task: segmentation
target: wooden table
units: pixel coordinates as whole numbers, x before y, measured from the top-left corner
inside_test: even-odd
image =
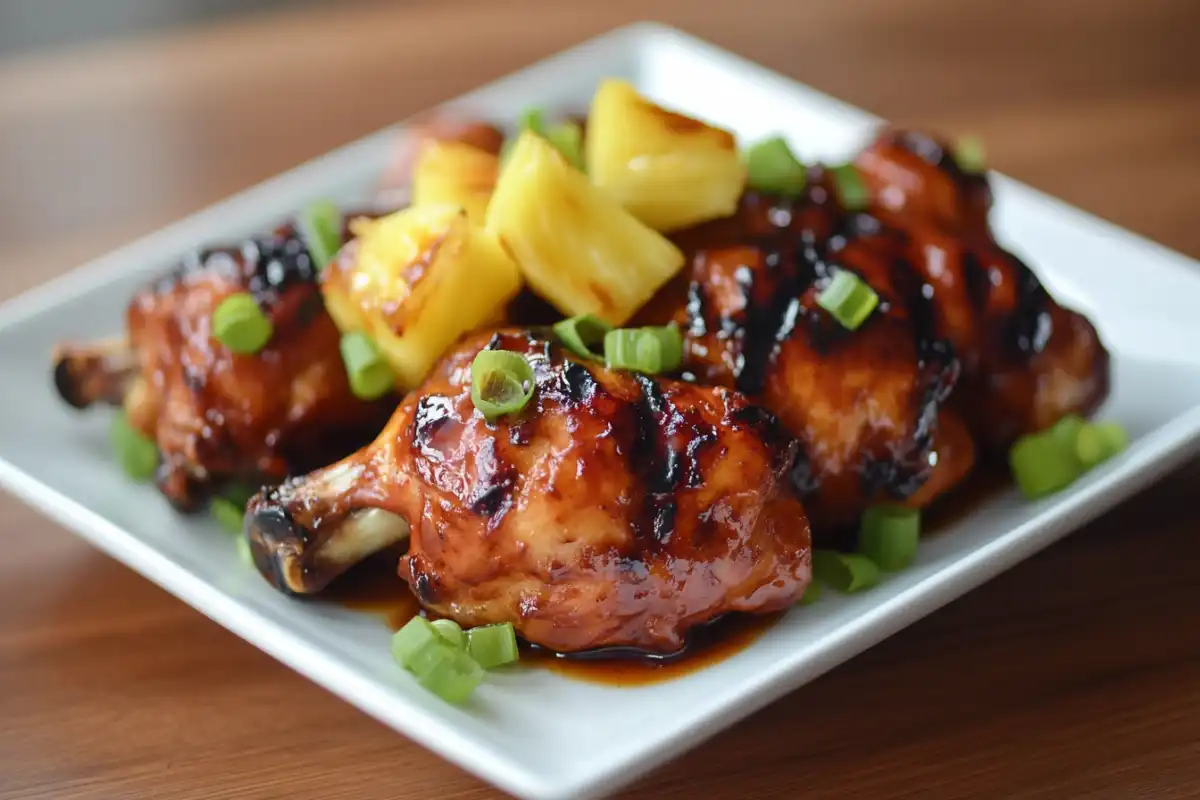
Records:
[[[1200,5],[1191,0],[789,2],[477,0],[473,2],[416,2],[299,12],[0,67],[0,294],[9,295],[309,157],[617,24],[647,16],[671,22],[892,119],[984,136],[997,168],[1194,256],[1200,256]],[[1182,798],[1200,795],[1200,528],[1195,519],[1200,461],[1027,563],[718,737],[628,791],[627,798],[873,797]],[[4,552],[0,562],[0,793],[7,798],[486,798],[498,793],[345,705],[10,498],[1,498]]]

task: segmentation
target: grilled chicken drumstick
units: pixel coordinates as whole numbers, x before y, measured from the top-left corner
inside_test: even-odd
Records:
[[[439,364],[423,386],[408,396],[374,444],[337,464],[258,495],[250,502],[248,528],[252,552],[261,571],[283,591],[313,593],[354,562],[408,534],[411,545],[398,570],[425,607],[468,626],[510,621],[527,640],[563,653],[621,646],[668,654],[682,648],[688,629],[731,611],[764,612],[786,608],[800,598],[810,578],[810,537],[804,511],[785,484],[797,445],[772,416],[732,391],[609,369],[577,358],[555,343],[518,328],[469,335]],[[470,365],[481,349],[511,350],[528,357],[536,377],[534,398],[520,415],[489,424],[471,402]]]
[[[967,417],[976,436],[991,449],[1005,448],[1019,435],[1045,429],[1068,413],[1091,414],[1103,401],[1109,392],[1109,357],[1094,327],[1084,316],[1057,304],[1027,265],[995,242],[988,223],[992,195],[986,173],[970,171],[950,144],[916,131],[886,128],[855,160],[869,192],[872,215],[906,232],[911,239],[909,259],[931,290],[939,334],[950,341],[963,364],[963,379],[954,403]]]
[[[138,292],[127,309],[127,340],[95,345],[63,346],[55,356],[55,383],[67,403],[81,410],[96,402],[124,406],[132,427],[157,444],[161,459],[157,480],[168,501],[183,511],[195,510],[226,483],[269,484],[336,459],[368,441],[381,429],[396,399],[364,402],[352,395],[339,351],[339,332],[325,311],[315,279],[317,273],[306,246],[290,225],[268,236],[251,239],[239,247],[208,250],[188,260],[170,275]],[[211,318],[221,301],[238,292],[251,292],[275,328],[264,349],[249,355],[234,354],[212,336]]]

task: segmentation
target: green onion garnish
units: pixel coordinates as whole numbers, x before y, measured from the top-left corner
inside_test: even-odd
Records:
[[[824,290],[817,296],[817,303],[834,317],[841,325],[849,330],[856,330],[878,305],[879,297],[871,287],[854,273],[844,269],[839,269]]]
[[[441,640],[440,635],[432,625],[429,620],[421,616],[414,616],[393,635],[391,642],[391,651],[394,659],[401,667],[408,669],[416,655],[428,645]]]
[[[309,253],[317,270],[322,270],[331,263],[341,245],[343,222],[342,214],[336,205],[328,201],[318,201],[303,209],[296,217],[296,227],[308,248]]]
[[[868,589],[879,583],[881,576],[878,566],[864,555],[853,553],[842,553],[830,550],[816,550],[813,554],[813,574],[816,579],[840,592],[852,593]]]
[[[543,108],[539,107],[530,107],[523,110],[518,119],[518,131],[530,130],[540,135],[544,133],[546,127],[545,122],[545,112]]]
[[[758,191],[788,195],[799,195],[806,185],[806,171],[804,166],[794,155],[783,137],[776,136],[757,143],[748,149],[745,155],[748,186]]]
[[[848,211],[863,211],[869,206],[869,193],[855,164],[848,163],[830,169],[842,207]]]
[[[967,173],[983,173],[986,169],[986,153],[982,142],[978,137],[970,136],[959,137],[954,146],[953,153],[955,161],[962,170]]]
[[[256,353],[265,346],[273,334],[273,325],[251,294],[243,292],[231,295],[223,300],[214,311],[211,322],[213,335],[222,344],[232,352],[246,355]]]
[[[572,166],[581,171],[585,171],[582,128],[577,123],[565,122],[553,126],[546,130],[544,136],[564,157]]]
[[[800,605],[811,605],[819,600],[822,592],[821,584],[813,579],[806,588],[799,602]]]
[[[517,413],[524,409],[533,396],[535,385],[535,375],[529,362],[522,356],[514,352],[502,350],[484,350],[477,355],[472,363],[471,370],[472,381],[471,396],[473,404],[489,422],[505,415]]]
[[[1120,424],[1115,422],[1091,423],[1091,427],[1097,431],[1105,443],[1106,459],[1118,454],[1128,446],[1128,434]]]
[[[591,314],[585,314],[562,320],[553,326],[553,331],[568,350],[582,357],[597,360],[603,360],[603,352],[599,352],[595,349],[598,345],[602,351],[605,335],[613,328],[607,322]]]
[[[1108,457],[1107,447],[1103,436],[1094,425],[1085,425],[1076,433],[1073,452],[1083,470],[1088,470],[1100,463]]]
[[[1056,424],[1049,429],[1051,434],[1059,440],[1063,446],[1069,449],[1074,449],[1080,432],[1089,424],[1084,418],[1076,414],[1066,414]]]
[[[240,561],[246,565],[251,567],[255,567],[254,560],[249,541],[245,536],[238,536],[235,540],[235,550]]]
[[[515,662],[519,659],[519,654],[515,630],[511,623],[502,623],[471,628],[467,634],[467,652],[483,669],[490,669]]]
[[[373,400],[383,396],[395,387],[395,375],[373,340],[368,336],[360,332],[348,332],[341,337],[339,348],[353,394],[362,400]]]
[[[465,649],[466,645],[466,637],[462,628],[453,619],[435,619],[431,624],[436,633],[447,643],[460,650]]]
[[[413,672],[420,684],[443,700],[453,704],[460,704],[467,700],[484,679],[484,671],[479,664],[466,653],[441,642],[426,647],[419,659],[415,662]]]
[[[155,443],[133,428],[123,413],[114,418],[110,430],[110,443],[120,465],[129,477],[139,481],[148,480],[154,477],[159,463],[159,453]]]
[[[683,339],[678,327],[672,324],[668,326],[610,330],[604,337],[604,355],[606,363],[610,368],[630,370],[650,374],[657,374],[677,370],[682,362]]]
[[[215,497],[210,504],[210,512],[217,522],[224,528],[233,533],[240,533],[243,529],[243,523],[245,515],[245,506],[236,504],[233,500],[223,497]]]
[[[918,547],[920,535],[920,516],[918,511],[901,506],[880,505],[868,508],[861,519],[858,543],[858,550],[884,571],[898,571],[910,565],[915,557]]]
[[[1052,430],[1021,436],[1009,450],[1010,468],[1019,487],[1026,496],[1033,499],[1057,492],[1071,484],[1081,473],[1081,465],[1073,449],[1065,445],[1060,436]]]

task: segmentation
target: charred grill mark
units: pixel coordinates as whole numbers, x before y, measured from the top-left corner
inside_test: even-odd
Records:
[[[561,382],[564,395],[572,402],[578,404],[586,404],[590,403],[599,389],[599,385],[589,370],[579,362],[571,361],[566,364],[561,373]]]
[[[489,527],[495,527],[501,522],[505,514],[512,504],[511,492],[516,482],[517,474],[515,468],[504,460],[497,451],[495,439],[487,438],[482,441],[474,456],[475,474],[475,484],[471,495],[467,500],[468,507],[472,513],[489,518]]]
[[[1031,269],[1015,256],[1006,254],[1016,274],[1015,279],[1019,282],[1017,294],[1016,308],[1005,326],[1005,341],[1018,357],[1030,358],[1044,350],[1052,332],[1050,313],[1050,296]]]
[[[438,395],[428,395],[421,398],[415,410],[411,431],[411,439],[414,446],[427,457],[440,458],[441,454],[432,444],[434,438],[450,419],[453,412],[453,403],[449,398]]]
[[[707,298],[702,282],[694,279],[689,285],[686,312],[688,316],[689,324],[687,335],[694,337],[703,337],[708,331],[706,315]]]
[[[412,577],[411,584],[418,599],[422,605],[428,606],[436,604],[438,600],[438,590],[436,574],[431,571],[423,558],[417,557],[410,557],[408,566]]]
[[[760,395],[765,387],[768,370],[777,354],[788,305],[798,293],[794,278],[796,270],[788,270],[792,275],[784,275],[783,255],[778,249],[765,254],[762,269],[756,271],[748,269],[739,271],[738,278],[746,297],[745,324],[742,331],[741,350],[735,362],[734,377],[736,387],[745,394]]]
[[[682,477],[677,455],[672,449],[667,432],[679,420],[667,418],[669,414],[677,418],[678,411],[669,406],[658,383],[652,378],[636,373],[634,378],[640,389],[640,398],[634,406],[634,442],[630,452],[632,473],[644,479],[645,487],[642,512],[634,522],[635,530],[644,536],[648,534],[659,544],[666,545],[673,535],[675,523],[675,492]]]
[[[962,254],[961,259],[964,287],[968,299],[976,313],[983,313],[988,305],[991,292],[991,284],[987,269],[982,265],[978,256],[973,248],[967,247]]]
[[[700,459],[718,440],[716,430],[710,427],[701,429],[697,427],[694,435],[689,441],[685,451],[686,462],[685,477],[681,484],[689,488],[699,488],[703,483],[703,476],[700,468]]]

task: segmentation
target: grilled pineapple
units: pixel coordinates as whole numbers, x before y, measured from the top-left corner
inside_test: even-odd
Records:
[[[358,219],[352,223],[355,237],[321,275],[322,291],[329,312],[342,332],[361,331],[372,337],[394,371],[401,390],[415,387],[450,344],[465,332],[496,318],[520,289],[520,273],[492,235],[469,221],[466,212],[456,205],[415,206],[375,220]]]
[[[586,167],[592,182],[619,200],[624,207],[648,225],[664,233],[733,214],[745,184],[746,172],[732,133],[659,107],[642,97],[625,81],[610,79],[602,83],[593,98],[585,143]]]
[[[534,291],[567,315],[592,313],[614,325],[621,325],[683,266],[684,256],[673,244],[634,218],[612,198],[598,190],[545,139],[528,130],[517,141],[501,173],[487,213],[487,229],[498,237]]]
[[[497,155],[463,142],[430,140],[423,145],[414,166],[412,189],[412,203],[417,206],[445,204],[457,205],[465,209],[472,222],[483,224],[488,203],[497,178],[499,160]]]

